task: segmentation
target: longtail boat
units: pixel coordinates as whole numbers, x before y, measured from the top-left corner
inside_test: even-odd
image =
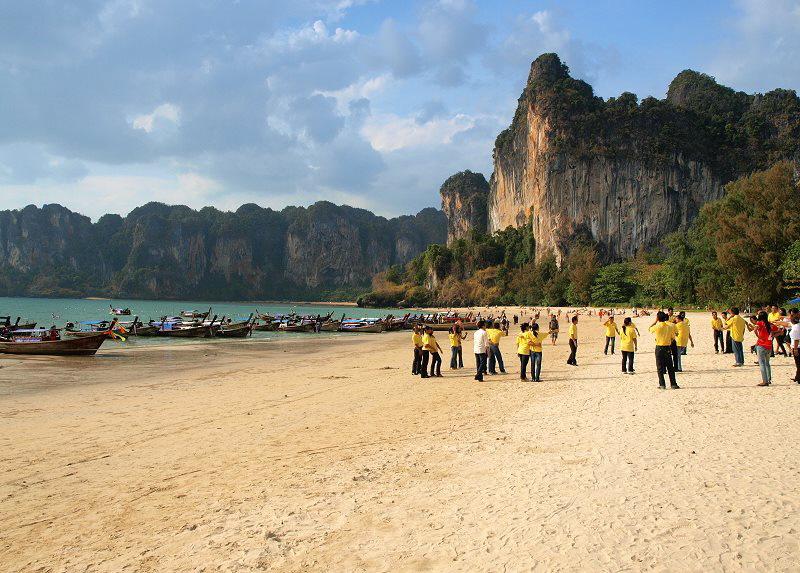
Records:
[[[127,308],[115,308],[111,305],[109,305],[110,307],[110,314],[113,315],[118,316],[125,315],[123,316],[128,316],[132,314],[130,309],[126,307]]]
[[[342,321],[341,328],[341,332],[358,332],[379,333],[385,331],[385,324],[383,319],[369,318],[363,319],[346,319]]]
[[[30,321],[21,323],[21,317],[18,317],[13,325],[10,321],[10,316],[0,316],[0,327],[5,327],[11,330],[31,330],[35,328],[37,324],[35,321]]]
[[[170,322],[164,321],[151,323],[159,327],[154,336],[169,337],[198,338],[214,336],[219,327],[219,323],[215,326],[216,317],[215,315],[210,324],[190,325],[184,325],[181,323]]]
[[[53,330],[40,329],[42,330],[28,330],[12,332],[10,337],[0,337],[0,353],[23,355],[53,355],[58,356],[81,355],[94,355],[107,337],[107,333],[97,333],[91,336],[67,339],[61,339],[49,340],[43,339],[43,333],[49,333]]]
[[[224,324],[216,331],[216,337],[237,338],[242,338],[251,335],[252,331],[252,313],[247,320],[243,322]]]

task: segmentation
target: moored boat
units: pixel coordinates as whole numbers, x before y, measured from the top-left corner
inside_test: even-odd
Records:
[[[132,314],[130,308],[115,308],[111,305],[109,305],[110,307],[110,313],[111,315],[122,316],[128,316]]]
[[[81,355],[94,355],[107,338],[106,333],[96,333],[90,336],[76,338],[48,340],[41,334],[53,332],[50,330],[42,329],[37,330],[14,331],[10,337],[0,337],[0,353],[23,355],[49,355],[58,356]]]

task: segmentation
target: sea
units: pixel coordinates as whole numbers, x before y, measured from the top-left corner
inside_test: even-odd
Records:
[[[111,308],[130,308],[131,316],[119,316],[121,321],[128,321],[137,316],[145,323],[152,319],[157,320],[164,316],[178,316],[181,311],[194,311],[205,312],[211,308],[211,316],[230,318],[234,321],[247,319],[250,313],[257,313],[276,315],[294,312],[300,315],[326,315],[332,312],[334,318],[339,319],[344,315],[349,318],[382,318],[392,314],[396,316],[402,313],[396,309],[365,309],[353,306],[339,306],[328,304],[298,303],[221,302],[199,301],[175,301],[153,300],[40,298],[0,297],[0,316],[11,316],[11,323],[21,316],[21,323],[36,322],[38,327],[56,326],[62,329],[68,321],[76,324],[86,321],[110,320],[113,316],[110,312]],[[139,346],[174,344],[222,343],[241,339],[208,339],[145,337],[132,337],[124,343]],[[251,340],[268,341],[274,339],[309,335],[303,333],[253,332]],[[348,333],[320,333],[315,336],[354,336]]]

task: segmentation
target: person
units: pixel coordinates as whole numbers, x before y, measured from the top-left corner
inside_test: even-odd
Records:
[[[798,384],[800,384],[800,313],[798,313],[797,309],[792,309],[790,312],[791,320],[790,318],[791,326],[789,332],[790,348],[795,364],[796,370],[795,375],[793,380]]]
[[[634,365],[634,355],[638,348],[638,337],[636,328],[632,325],[632,318],[628,317],[624,319],[620,334],[621,342],[620,347],[622,355],[622,372],[631,375],[635,374]]]
[[[724,328],[724,327],[729,319],[728,311],[724,311],[721,313],[721,317],[723,325],[723,330],[725,330],[725,345],[724,354],[732,354],[733,352],[732,340],[731,336],[730,331]]]
[[[529,325],[526,323],[522,323],[520,327],[521,332],[516,336],[517,352],[520,362],[520,380],[527,380],[527,368],[530,360],[531,348],[531,339],[529,329]],[[531,373],[533,378],[533,368]]]
[[[578,339],[577,334],[578,318],[576,314],[572,319],[569,329],[569,340],[570,354],[568,358],[567,363],[569,365],[577,366],[576,356]]]
[[[780,320],[780,310],[776,305],[772,305],[772,307],[766,307],[765,309],[768,313],[768,322],[771,324],[779,320]],[[773,338],[770,355],[773,357],[775,356],[775,350],[774,346],[778,339]]]
[[[620,332],[615,322],[613,313],[610,313],[608,320],[604,324],[606,331],[605,330],[606,340],[604,354],[607,355],[608,353],[609,343],[611,346],[611,354],[613,355],[615,352],[615,345],[616,335]]]
[[[789,356],[785,346],[787,337],[788,329],[783,326],[778,326],[778,330],[775,336],[776,348],[776,352],[781,354],[785,357]],[[769,321],[772,323],[784,324],[788,322],[786,308],[779,308],[779,318]]]
[[[745,320],[740,315],[740,309],[737,307],[731,307],[730,312],[731,316],[723,328],[729,331],[732,341],[732,346],[735,359],[734,367],[742,367],[744,363],[743,343],[746,324]]]
[[[424,326],[422,329],[422,340],[421,359],[418,373],[422,379],[429,377],[428,372],[428,367],[431,353],[429,345],[430,338],[428,334],[430,326]]]
[[[657,311],[656,320],[650,327],[650,332],[654,334],[656,343],[655,354],[656,364],[659,386],[660,389],[666,389],[664,374],[665,370],[668,375],[672,389],[679,389],[676,380],[672,351],[671,346],[676,334],[674,326],[669,320],[669,316],[662,311]]]
[[[488,359],[488,370],[489,374],[496,375],[498,366],[501,373],[505,373],[504,363],[500,349],[500,338],[507,336],[507,332],[501,328],[500,322],[495,322],[492,329],[487,330],[487,335],[489,344]]]
[[[488,339],[486,331],[486,322],[482,319],[477,322],[477,329],[475,332],[473,340],[473,349],[476,360],[476,375],[474,379],[477,381],[483,381],[483,375],[486,371],[488,346]]]
[[[413,356],[412,371],[412,375],[419,375],[420,371],[422,356],[422,334],[420,325],[412,325],[412,332]]]
[[[552,346],[556,345],[556,341],[558,336],[559,330],[559,323],[555,315],[553,314],[550,319],[549,326],[551,341]]]
[[[690,331],[690,327],[685,317],[685,312],[681,311],[676,317],[675,327],[676,331],[676,344],[678,351],[676,355],[677,361],[675,365],[675,372],[683,372],[682,367],[682,356],[687,345],[687,343],[691,343],[692,347],[694,346]]]
[[[722,320],[718,316],[716,311],[712,311],[711,325],[713,332],[715,353],[719,353],[720,347],[724,353],[724,342],[722,324]]]
[[[543,340],[553,333],[550,331],[540,333],[538,324],[535,324],[530,334],[531,342],[531,366],[533,381],[536,382],[541,382],[540,378],[543,354],[542,344]]]
[[[762,309],[757,316],[757,324],[754,330],[757,337],[756,348],[758,359],[759,368],[761,373],[762,382],[757,385],[763,387],[771,385],[772,380],[772,376],[770,363],[771,353],[773,349],[773,337],[779,328],[770,322],[768,313]]]
[[[430,326],[425,326],[425,333],[423,336],[423,352],[427,352],[430,354],[431,360],[430,376],[442,377],[441,370],[442,359],[440,354],[441,350],[436,339],[432,329]],[[423,359],[423,363],[424,365],[427,361]]]
[[[450,369],[453,370],[464,367],[463,362],[463,355],[461,342],[466,338],[466,334],[462,335],[461,326],[455,325],[450,328],[449,336],[451,347],[451,356]]]

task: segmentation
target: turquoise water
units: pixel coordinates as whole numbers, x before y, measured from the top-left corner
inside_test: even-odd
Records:
[[[186,301],[130,300],[120,299],[106,300],[0,297],[0,316],[11,315],[12,324],[18,316],[23,318],[21,322],[35,321],[40,326],[52,326],[63,327],[68,322],[96,321],[111,319],[109,304],[116,308],[130,308],[132,315],[120,317],[122,321],[130,320],[137,316],[146,324],[151,318],[156,320],[165,315],[174,316],[185,310],[207,311],[211,306],[213,315],[245,319],[252,313],[288,314],[293,311],[302,315],[327,315],[330,311],[337,320],[344,315],[355,318],[384,317],[389,314],[400,315],[398,310],[378,309],[364,309],[356,307],[319,306],[299,304],[263,304],[250,302],[230,303]],[[126,343],[138,346],[172,344],[222,343],[241,339],[190,339],[151,337],[130,337]],[[253,332],[252,340],[266,340],[309,335],[300,333]],[[340,333],[321,333],[316,336],[340,336]],[[342,336],[354,336],[346,333]]]

